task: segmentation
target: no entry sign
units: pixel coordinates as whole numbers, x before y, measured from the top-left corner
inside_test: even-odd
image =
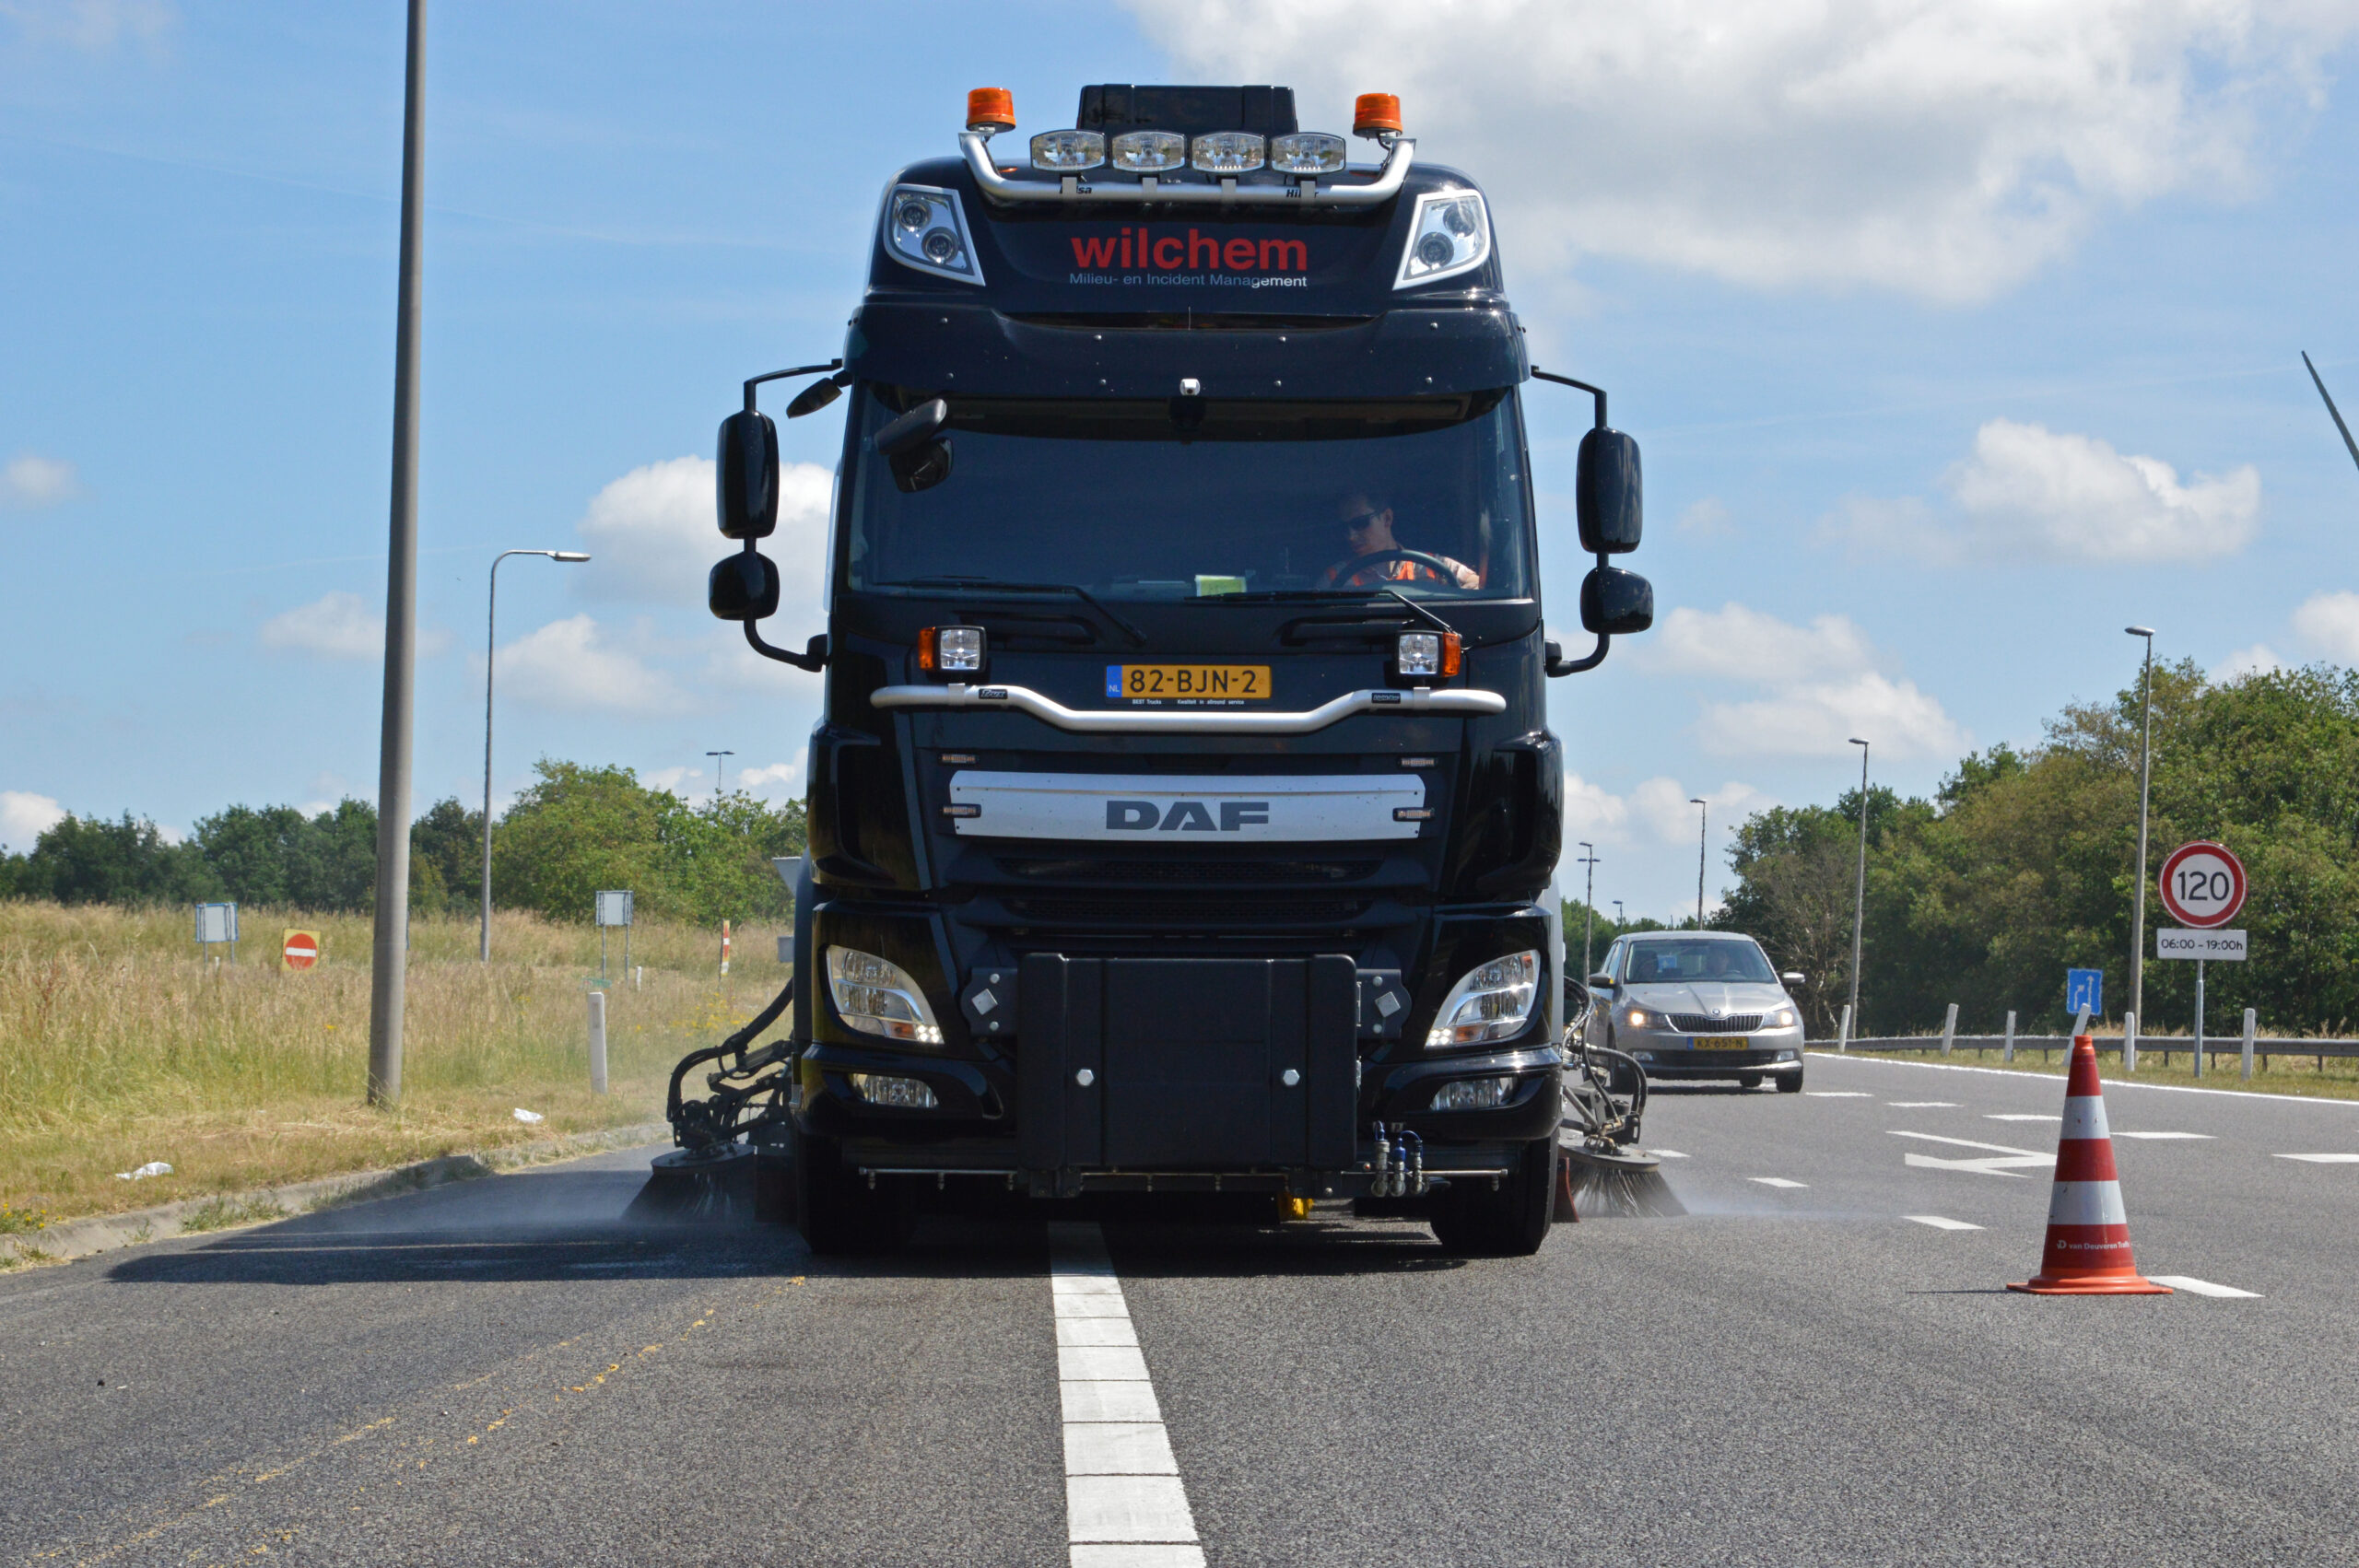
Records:
[[[284,930],[282,942],[282,960],[285,967],[294,970],[307,970],[317,963],[320,948],[318,935],[313,931],[291,930]]]
[[[2248,888],[2245,868],[2233,853],[2220,844],[2200,841],[2181,846],[2164,861],[2160,875],[2160,896],[2166,911],[2188,928],[2207,929],[2224,926],[2236,915],[2246,899]]]

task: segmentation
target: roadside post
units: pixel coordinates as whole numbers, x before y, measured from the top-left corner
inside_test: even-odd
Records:
[[[607,930],[619,927],[624,932],[625,951],[622,961],[627,971],[630,967],[629,933],[633,919],[633,895],[631,890],[600,890],[595,895],[595,916],[601,940],[601,980],[605,979],[607,969]]]
[[[2012,1064],[2014,1059],[2016,1023],[2017,1013],[2011,1010],[2005,1014],[2004,1042],[2002,1051],[2002,1064]]]
[[[2123,1070],[2126,1073],[2135,1073],[2137,1061],[2139,1020],[2136,1011],[2125,1012],[2122,1055]]]
[[[593,1093],[603,1094],[608,1092],[606,1012],[606,996],[604,989],[593,989],[588,991],[589,1059],[591,1084]]]
[[[2257,1028],[2256,1009],[2248,1008],[2244,1011],[2241,1055],[2241,1079],[2248,1082],[2252,1078]]]
[[[200,903],[195,906],[195,939],[200,947],[200,959],[210,957],[209,947],[217,944],[226,944],[230,948],[229,960],[234,967],[238,935],[237,905],[233,902]]]
[[[1838,1054],[1846,1054],[1851,1033],[1853,1008],[1851,1003],[1846,1002],[1842,1011],[1838,1032]]]
[[[722,923],[719,972],[724,977],[728,975],[732,954],[732,936],[730,920],[724,919]]]
[[[1941,1054],[1943,1059],[1949,1058],[1952,1052],[1958,1010],[1958,1004],[1953,1002],[1947,1005],[1941,1048]]]
[[[2166,911],[2189,930],[2157,930],[2157,957],[2190,959],[2196,963],[2195,1008],[2192,1033],[2195,1075],[2201,1078],[2205,1071],[2205,964],[2212,960],[2245,962],[2249,956],[2246,930],[2224,929],[2241,908],[2248,893],[2248,878],[2240,860],[2224,846],[2205,840],[2182,845],[2165,860],[2160,875],[2160,895]]]

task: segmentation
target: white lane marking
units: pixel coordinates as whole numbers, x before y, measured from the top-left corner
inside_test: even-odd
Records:
[[[1978,1231],[1986,1228],[1979,1225],[1938,1215],[1904,1215],[1904,1219],[1944,1231]]]
[[[1684,1153],[1668,1149],[1657,1148],[1643,1151],[1644,1153],[1661,1159],[1683,1159],[1690,1157]]]
[[[1890,1129],[1890,1135],[1972,1149],[1991,1151],[1991,1154],[1969,1158],[1941,1157],[1912,1153],[1904,1155],[1905,1167],[1961,1171],[1976,1174],[2020,1178],[2022,1170],[2054,1167],[2055,1156],[1969,1140]]]
[[[2106,1086],[2259,1099],[2284,1105],[2351,1108],[2359,1107],[2359,1101],[2261,1091],[2228,1090],[2134,1080],[2100,1079]],[[1807,1050],[1804,1055],[1831,1060],[2003,1076],[2021,1082],[2027,1080],[2036,1083],[2044,1076],[2052,1081],[2060,1075],[2029,1073],[2020,1070],[1907,1060],[1892,1060],[1863,1053],[1856,1055],[1821,1050]]]
[[[1870,1093],[1860,1091],[1804,1091],[1806,1094],[1813,1097],[1873,1097]]]
[[[1893,1108],[1958,1108],[1958,1103],[1933,1101],[1890,1101],[1886,1104]]]
[[[2003,1154],[2028,1156],[2032,1152],[2006,1146],[1947,1136],[1896,1129],[1890,1129],[1889,1135],[1931,1141],[1936,1141],[1961,1147],[1989,1151]]]
[[[2006,1122],[2061,1122],[2060,1114],[2036,1113],[1986,1113],[1985,1119],[1992,1119]]]
[[[1755,1176],[1745,1178],[1752,1182],[1776,1188],[1804,1188],[1807,1184],[1781,1177],[1768,1176]]]
[[[2213,1140],[2216,1136],[2187,1131],[2127,1131],[2116,1130],[2109,1135],[2114,1138],[2154,1141]]]
[[[2359,1164],[2359,1153],[2281,1153],[2274,1156],[2278,1158],[2317,1164]]]
[[[2259,1293],[2186,1276],[2157,1275],[2148,1276],[2154,1282],[2169,1286],[2173,1289],[2212,1297],[2259,1299]]]
[[[1203,1568],[1204,1561],[1184,1488],[1127,1306],[1097,1224],[1050,1225],[1053,1324],[1057,1345],[1067,1492],[1069,1559],[1072,1568]]]

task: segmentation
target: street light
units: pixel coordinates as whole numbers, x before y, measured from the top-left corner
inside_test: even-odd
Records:
[[[2142,1028],[2146,1016],[2142,1004],[2143,905],[2147,872],[2152,703],[2153,628],[2132,626],[2125,628],[2126,634],[2144,638],[2140,811],[2132,936],[2131,1011]]]
[[[1615,905],[1616,910],[1615,924],[1618,935],[1625,921],[1624,911],[1624,901],[1620,899],[1612,900]]]
[[[721,795],[725,793],[725,762],[720,760],[734,755],[734,751],[726,750],[709,751],[705,754],[708,757],[715,759],[718,778],[716,791],[716,800]]]
[[[502,551],[491,565],[487,597],[486,761],[485,765],[479,961],[487,964],[489,957],[489,925],[492,909],[492,863],[491,860],[493,744],[493,686],[494,681],[497,571],[500,563],[511,556],[534,556],[570,564],[588,562],[590,555],[577,551],[520,550]]]
[[[1708,808],[1705,800],[1692,797],[1689,802],[1699,806],[1699,850],[1697,911],[1696,928],[1700,933],[1704,926],[1704,908]]]
[[[1592,942],[1594,917],[1593,898],[1594,867],[1598,860],[1592,845],[1586,841],[1579,841],[1579,846],[1589,852],[1582,862],[1588,869],[1584,900],[1585,913],[1584,962],[1581,974],[1585,985],[1591,970]]]
[[[1849,993],[1844,1045],[1847,1048],[1850,1031],[1857,1026],[1862,945],[1865,860],[1867,846],[1869,741],[1851,737],[1848,743],[1861,747],[1862,766],[1860,793],[1859,848],[1855,893],[1854,939],[1849,978]]]

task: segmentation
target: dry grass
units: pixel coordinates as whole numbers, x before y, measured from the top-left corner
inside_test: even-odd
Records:
[[[633,933],[632,962],[644,967],[643,989],[631,987],[613,942],[608,1011],[610,1094],[594,1096],[587,1087],[586,989],[597,973],[597,932],[505,912],[495,919],[493,965],[478,964],[473,919],[420,919],[412,923],[403,1106],[394,1113],[367,1108],[370,920],[243,908],[237,963],[196,957],[188,911],[76,907],[0,901],[0,1215],[63,1220],[658,1118],[665,1079],[678,1056],[727,1032],[767,1000],[785,977],[769,930],[743,934],[728,978],[717,976],[717,931],[643,924]],[[279,930],[292,925],[322,933],[323,960],[307,974],[278,967]],[[132,1183],[114,1175],[160,1159],[174,1174]],[[530,1126],[512,1117],[520,1106],[546,1117]]]
[[[2318,1097],[2359,1099],[2359,1059],[2323,1058],[2298,1055],[2302,1042],[2292,1038],[2257,1038],[2254,1077],[2248,1082],[2241,1079],[2240,1041],[2232,1038],[2224,1056],[2207,1048],[2208,1070],[2201,1081],[2194,1076],[2189,1041],[2184,1036],[2141,1036],[2137,1072],[2125,1075],[2118,1051],[2100,1051],[2100,1076],[2108,1081],[2121,1080]],[[1936,1046],[1931,1050],[1859,1052],[1861,1058],[1976,1066],[2061,1076],[2068,1066],[2069,1051],[2053,1047],[2045,1061],[2037,1050],[2020,1048],[2013,1064],[2002,1062],[1998,1046],[1980,1050],[1960,1046],[1945,1059]],[[1813,1051],[1831,1051],[1831,1043],[1814,1043]]]

